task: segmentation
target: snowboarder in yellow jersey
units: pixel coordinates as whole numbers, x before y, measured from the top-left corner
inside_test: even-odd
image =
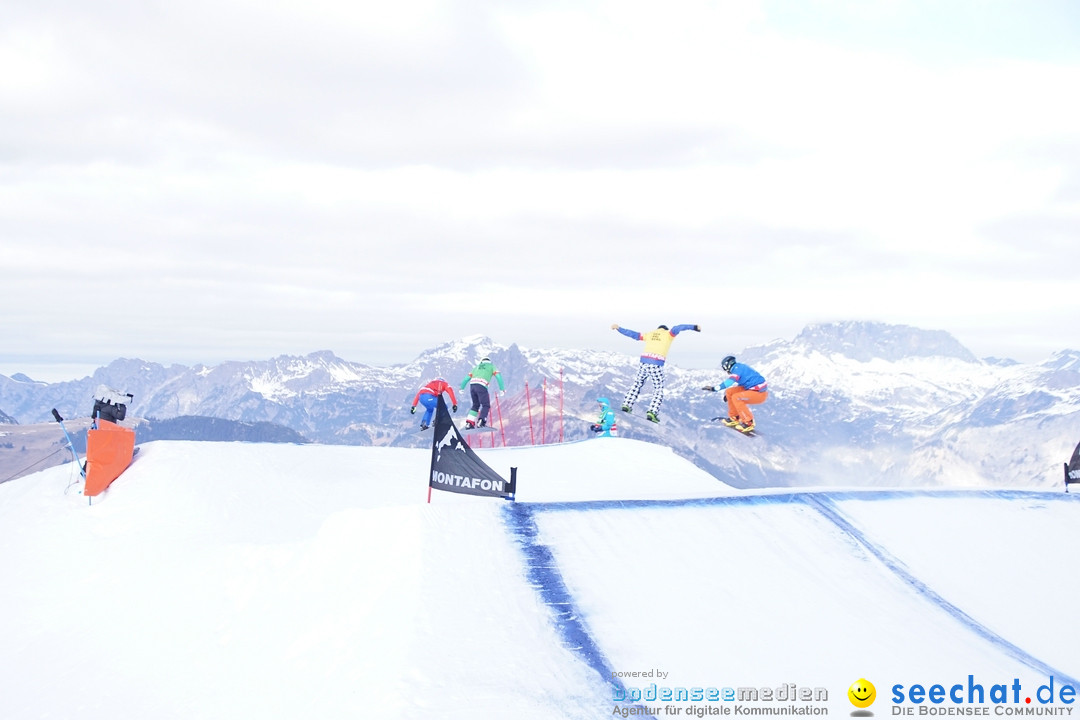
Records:
[[[659,422],[658,412],[663,401],[664,389],[664,368],[667,354],[674,339],[680,332],[687,330],[700,331],[700,325],[682,324],[670,329],[665,325],[659,325],[657,329],[644,334],[621,327],[616,322],[611,327],[627,337],[645,342],[644,350],[640,358],[640,364],[634,383],[625,395],[623,404],[621,409],[625,412],[631,412],[646,379],[650,379],[654,390],[646,416],[648,420],[655,423]]]

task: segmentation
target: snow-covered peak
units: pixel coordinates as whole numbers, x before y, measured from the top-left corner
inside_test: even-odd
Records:
[[[972,363],[979,362],[975,355],[962,345],[949,333],[939,330],[925,330],[908,326],[873,322],[850,321],[807,326],[794,340],[793,346],[826,354],[839,354],[861,362],[877,359],[896,361],[918,357],[949,357]]]
[[[1041,367],[1056,371],[1067,371],[1080,372],[1080,351],[1067,349],[1054,354],[1047,360],[1040,364]]]

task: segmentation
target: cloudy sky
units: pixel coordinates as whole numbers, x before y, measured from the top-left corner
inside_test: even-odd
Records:
[[[119,357],[193,365],[331,350],[347,360],[377,365],[406,362],[439,343],[482,333],[503,344],[637,351],[610,323],[645,331],[661,323],[700,323],[704,331],[676,344],[671,361],[687,367],[713,367],[728,352],[796,334],[810,322],[873,320],[949,331],[974,352],[1037,362],[1064,348],[1080,349],[1080,5],[1070,0],[835,0],[523,1],[210,0],[6,0],[0,30],[0,370],[52,381],[78,377]]]

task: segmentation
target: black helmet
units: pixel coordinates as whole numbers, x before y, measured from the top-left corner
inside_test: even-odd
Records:
[[[663,324],[658,325],[658,329],[669,330],[669,327]]]
[[[734,364],[736,363],[736,358],[731,355],[724,357],[721,363],[721,367],[725,372],[729,372]]]

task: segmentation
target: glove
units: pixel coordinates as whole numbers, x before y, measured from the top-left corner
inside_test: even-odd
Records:
[[[712,392],[716,392],[716,390],[715,386],[703,386],[703,390]]]
[[[701,330],[700,325],[694,325],[693,330],[697,332],[700,332]]]
[[[458,408],[458,407],[456,404],[452,406],[452,412],[455,413],[457,412]]]
[[[416,406],[412,406],[410,410],[410,414],[415,414],[416,410]]]
[[[601,428],[598,424],[594,424],[590,426],[590,430],[594,432],[601,432]]]
[[[619,326],[617,323],[613,323],[611,326],[611,329],[616,330],[620,329],[619,328]]]

